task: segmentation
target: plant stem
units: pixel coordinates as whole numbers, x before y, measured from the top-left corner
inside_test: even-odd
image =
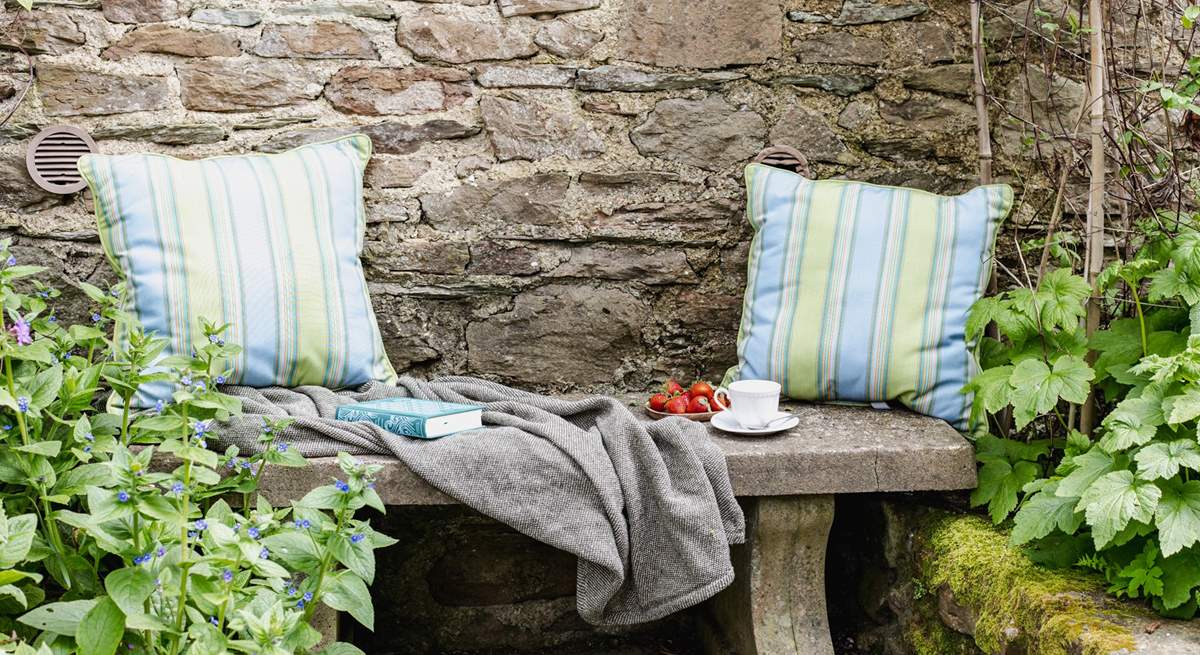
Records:
[[[188,516],[190,512],[190,493],[189,489],[192,461],[188,457],[184,463],[183,491],[181,497],[180,554],[180,582],[177,612],[175,628],[176,634],[173,638],[171,653],[177,653],[183,628],[187,596],[188,576],[190,568],[188,557],[190,550],[188,546]],[[191,447],[190,441],[191,437],[187,421],[187,409],[185,404],[183,409],[185,449]]]

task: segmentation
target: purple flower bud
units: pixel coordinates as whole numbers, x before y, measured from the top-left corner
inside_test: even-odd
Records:
[[[265,560],[269,558],[270,553],[268,548],[264,546],[260,551],[259,556],[260,558]]]
[[[225,569],[222,574],[222,578],[227,584],[233,580],[233,573],[229,569]]]
[[[366,536],[360,533],[355,533],[350,538],[351,543],[358,543],[362,541]]]
[[[9,329],[9,333],[13,336],[19,345],[23,346],[30,345],[33,340],[31,334],[30,325],[24,319],[18,318]]]
[[[208,527],[207,522],[203,519],[197,519],[194,524],[196,531],[203,531]]]

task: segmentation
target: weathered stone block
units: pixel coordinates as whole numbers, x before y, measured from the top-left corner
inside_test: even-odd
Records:
[[[963,102],[946,98],[926,96],[915,96],[899,103],[881,103],[879,111],[882,118],[894,124],[927,132],[956,132],[974,129],[976,117],[974,107]]]
[[[838,31],[818,34],[798,39],[793,45],[793,50],[799,63],[812,64],[832,64],[874,66],[881,64],[887,54],[878,39]]]
[[[597,211],[588,218],[587,226],[592,236],[651,242],[699,244],[715,243],[725,239],[725,231],[744,214],[744,204],[738,200],[717,198],[690,202],[675,202],[671,203],[653,202],[633,204],[614,211]]]
[[[415,114],[442,110],[461,103],[471,95],[470,77],[466,72],[451,68],[418,66],[399,68],[377,68],[354,66],[341,69],[332,77],[324,93],[331,103],[338,111],[368,115]]]
[[[177,0],[101,0],[104,18],[111,22],[120,23],[134,23],[157,22],[174,20],[182,15]]]
[[[41,64],[36,67],[38,82],[37,88],[46,114],[53,116],[78,115],[101,115],[162,109],[169,105],[171,94],[167,80],[162,77],[139,75],[117,75],[84,70],[58,64]]]
[[[835,25],[855,25],[895,21],[920,16],[928,11],[928,6],[922,2],[904,2],[896,4],[887,4],[873,0],[845,0],[838,16],[831,21]]]
[[[493,179],[474,184],[465,184],[445,193],[431,193],[420,196],[422,210],[429,222],[441,231],[451,232],[460,229],[495,224],[523,223],[537,225],[553,225],[560,222],[570,181],[569,174],[547,173],[514,179]]]
[[[714,95],[702,100],[669,99],[657,103],[646,121],[632,131],[631,139],[641,155],[660,157],[709,170],[720,170],[730,165],[750,158],[762,148],[766,134],[766,126],[762,117],[755,112],[735,109],[722,96]]]
[[[497,0],[501,14],[506,17],[532,15],[556,14],[591,9],[600,6],[600,0]]]
[[[220,125],[201,123],[190,124],[113,126],[102,127],[93,131],[92,136],[98,140],[110,139],[132,141],[147,141],[167,145],[186,145],[216,143],[225,139],[226,132]]]
[[[35,211],[48,208],[60,203],[64,197],[44,191],[32,181],[27,171],[24,157],[18,156],[0,157],[0,207],[26,211]],[[13,227],[7,224],[3,227]]]
[[[627,292],[612,289],[559,285],[548,285],[517,296],[512,311],[473,322],[467,326],[468,361],[470,373],[493,375],[519,383],[572,385],[613,383],[625,359],[632,356],[640,346],[639,334],[647,309],[642,302]]]
[[[36,10],[31,12],[19,11],[9,11],[6,15],[0,14],[0,50],[24,50],[29,54],[41,54],[62,55],[85,43],[86,37],[69,15],[65,13]]]
[[[974,72],[972,63],[951,64],[915,70],[904,73],[901,77],[904,85],[908,88],[947,95],[964,96],[971,96],[973,92]]]
[[[685,253],[677,249],[667,249],[637,246],[625,247],[596,245],[571,248],[563,262],[543,273],[546,277],[634,281],[649,285],[676,284],[695,284],[697,280],[695,272],[690,266]]]
[[[834,131],[821,113],[798,105],[792,105],[781,115],[779,120],[771,129],[769,138],[772,145],[786,145],[796,148],[812,161],[839,162],[848,156],[848,149],[841,139]]]
[[[731,65],[761,63],[779,54],[784,13],[776,0],[710,0],[703,2],[688,0],[627,0],[622,11],[623,25],[618,56],[626,60],[659,66],[697,68],[719,68]]]
[[[583,57],[597,44],[604,38],[603,33],[590,30],[573,25],[563,20],[554,20],[541,27],[535,35],[534,40],[537,45],[548,52],[559,57],[570,59]]]
[[[295,63],[249,60],[213,60],[182,63],[177,68],[184,107],[200,111],[243,111],[287,105],[314,99],[320,94],[323,88],[323,81]]]
[[[480,67],[476,80],[479,85],[488,88],[510,88],[514,87],[537,88],[569,88],[575,85],[576,69],[572,68],[546,64],[528,64],[524,65],[492,65]]]
[[[402,19],[397,26],[396,38],[399,45],[412,51],[417,58],[429,59],[458,64],[476,61],[524,58],[536,54],[537,49],[530,34],[517,27],[492,21],[478,20],[423,11],[410,18]]]
[[[329,21],[318,21],[311,24],[272,24],[265,27],[260,40],[254,49],[254,54],[264,57],[288,57],[318,59],[378,59],[379,56],[368,35],[359,29],[344,23]]]
[[[563,156],[573,158],[591,158],[604,153],[606,148],[602,134],[590,126],[577,107],[572,97],[567,95],[555,96],[513,93],[502,96],[485,96],[479,101],[485,128],[499,161],[521,159],[535,161],[554,156]]]
[[[385,274],[392,271],[402,271],[444,274],[458,274],[465,271],[470,258],[467,244],[459,241],[419,239],[410,238],[393,241],[368,241],[364,249],[363,258],[370,272]],[[377,279],[377,274],[371,277]]]
[[[770,83],[775,84],[785,84],[805,88],[813,88],[846,97],[873,89],[877,83],[876,78],[866,75],[834,73],[814,74],[784,75],[771,78]]]
[[[547,262],[545,249],[537,247],[526,242],[500,241],[489,240],[472,243],[470,249],[471,257],[469,269],[470,274],[487,275],[527,276],[539,273],[560,260],[555,256],[552,262]]]
[[[375,154],[410,154],[416,152],[423,144],[434,141],[464,138],[480,133],[480,127],[444,119],[436,119],[423,123],[412,125],[390,121],[354,127],[313,128],[282,133],[274,136],[265,143],[260,145],[258,149],[265,152],[278,152],[303,145],[355,133],[364,133],[372,139]]]
[[[223,32],[189,30],[163,24],[153,24],[132,30],[126,34],[112,47],[104,51],[102,57],[114,60],[124,58],[138,53],[147,52],[192,57],[232,57],[242,54],[238,38]]]
[[[256,10],[242,9],[210,8],[197,8],[192,11],[190,18],[191,22],[241,27],[251,27],[260,23],[263,17],[262,12]]]
[[[597,91],[643,92],[695,88],[715,88],[727,82],[746,78],[743,74],[733,72],[677,73],[646,71],[620,65],[606,65],[594,68],[579,70],[577,85],[580,90]]]
[[[395,17],[395,12],[387,2],[367,0],[304,0],[293,4],[276,4],[274,9],[277,14],[284,15],[333,16],[343,15],[382,20],[390,20]]]
[[[428,160],[420,159],[397,159],[377,156],[372,158],[366,172],[366,184],[371,187],[380,189],[410,187],[414,185],[418,179],[428,171],[431,164]]]

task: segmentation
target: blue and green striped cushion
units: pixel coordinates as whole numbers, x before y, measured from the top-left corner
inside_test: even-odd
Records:
[[[976,368],[964,337],[968,309],[984,290],[996,227],[1012,207],[1012,189],[1005,185],[984,186],[952,198],[921,191],[840,180],[814,181],[784,170],[755,164],[746,169],[748,217],[755,231],[750,251],[748,280],[738,341],[738,364],[726,374],[726,383],[735,379],[770,379],[781,383],[787,396],[801,400],[898,401],[916,411],[943,419],[961,429],[966,428],[971,399],[959,392]]]
[[[393,381],[396,376],[385,354],[360,262],[365,226],[362,187],[363,173],[372,151],[367,136],[354,135],[277,154],[216,157],[192,162],[155,154],[86,155],[78,165],[92,192],[101,240],[112,266],[127,283],[126,303],[148,331],[169,339],[167,354],[185,354],[204,339],[198,318],[231,325],[226,338],[243,346],[243,352],[226,364],[231,382],[255,386],[311,384],[340,388],[373,380]],[[141,393],[136,404],[146,406],[170,394],[169,386],[160,384]]]

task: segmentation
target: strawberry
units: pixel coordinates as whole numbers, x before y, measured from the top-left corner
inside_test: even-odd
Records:
[[[674,379],[669,379],[664,386],[665,393],[670,396],[676,396],[684,392],[684,388]]]
[[[706,381],[697,381],[690,387],[689,391],[693,397],[702,396],[711,399],[713,395],[714,391],[713,387]]]
[[[675,414],[682,414],[687,413],[688,407],[688,403],[681,397],[676,397],[668,401],[665,408],[668,413]]]
[[[687,413],[706,413],[712,411],[709,400],[706,396],[694,396],[690,402],[687,409]]]
[[[649,406],[652,410],[660,412],[666,411],[665,410],[666,405],[671,398],[665,393],[656,393],[649,400]]]

